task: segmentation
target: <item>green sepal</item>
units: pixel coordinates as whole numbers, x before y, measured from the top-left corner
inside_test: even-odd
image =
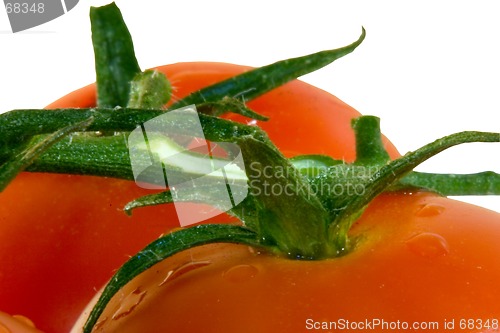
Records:
[[[324,242],[327,213],[321,203],[311,189],[308,181],[275,147],[250,137],[242,137],[238,142],[244,157],[249,186],[249,195],[255,198],[258,221],[257,229],[261,237],[273,239],[279,248],[290,257],[312,259],[329,255],[328,244]]]
[[[433,191],[444,196],[456,196],[479,195],[500,195],[500,174],[491,171],[487,171],[471,174],[440,174],[417,172],[413,171],[403,178],[390,189],[394,191],[413,187]]]
[[[238,218],[245,226],[246,226],[252,230],[258,230],[259,213],[257,207],[258,206],[253,196],[249,195],[241,202],[225,213]],[[172,195],[172,193],[168,190],[161,192],[143,196],[129,202],[124,206],[124,210],[127,215],[131,215],[135,209],[163,204],[169,204],[174,202]],[[193,192],[194,202],[209,203],[211,198],[203,198],[203,192],[201,197]],[[181,199],[186,202],[190,202],[191,196],[189,195]],[[213,188],[209,189],[213,191]]]
[[[154,206],[162,204],[168,204],[174,202],[171,191],[167,190],[161,192],[143,196],[133,200],[129,202],[125,205],[123,209],[126,214],[131,216],[134,209],[142,207]]]
[[[236,98],[240,99],[245,102],[253,99],[286,83],[304,75],[319,69],[352,52],[361,44],[365,37],[366,33],[364,27],[360,36],[354,43],[337,49],[323,51],[300,57],[284,60],[243,73],[206,88],[200,90],[191,94],[172,105],[173,109],[189,105],[220,100],[225,97]]]
[[[494,195],[500,195],[500,174],[491,171],[487,171],[470,174],[449,174],[428,173],[412,171],[387,190],[390,191],[397,191],[415,189],[425,190],[435,192],[444,196]],[[323,175],[328,172],[328,168],[337,165],[345,164],[343,161],[334,159],[325,155],[300,155],[290,159],[290,161],[300,172],[311,180],[318,176]],[[370,168],[366,169],[369,176],[379,170],[373,166],[370,173]],[[345,174],[349,172],[346,170],[341,172]]]
[[[246,117],[262,121],[266,121],[270,118],[259,114],[247,107],[245,103],[237,98],[224,97],[218,101],[209,102],[205,102],[197,104],[197,108],[198,112],[214,116],[219,116],[229,112],[242,115]]]
[[[168,234],[156,240],[126,262],[114,275],[104,290],[95,306],[91,312],[83,328],[83,333],[90,333],[107,305],[111,299],[118,291],[135,277],[154,265],[178,253],[190,248],[212,243],[228,243],[243,244],[255,247],[260,247],[261,243],[255,232],[243,227],[231,225],[219,224],[215,225],[200,225],[195,227],[179,230]]]
[[[223,211],[226,211],[228,191],[226,187],[216,185],[220,184],[224,185],[225,179],[212,179],[204,185],[197,184],[195,187],[183,189],[182,196],[174,198],[171,191],[168,190],[140,197],[126,204],[124,210],[126,214],[131,215],[133,210],[140,207],[154,206],[161,204],[166,204],[176,202],[187,202],[207,204]],[[237,182],[231,182],[231,190],[243,195],[246,193],[247,189],[246,182],[240,182],[239,187]]]

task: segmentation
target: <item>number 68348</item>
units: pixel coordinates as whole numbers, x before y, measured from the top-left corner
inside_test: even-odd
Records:
[[[35,14],[39,14],[44,13],[45,9],[45,5],[43,2],[30,4],[28,3],[23,3],[16,2],[12,3],[6,3],[5,6],[8,15],[12,13],[17,14],[26,14],[30,13]]]

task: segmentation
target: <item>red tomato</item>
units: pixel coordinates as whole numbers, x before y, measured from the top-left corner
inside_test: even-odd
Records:
[[[345,331],[350,332],[424,331],[447,332],[499,332],[500,296],[499,282],[500,233],[499,214],[482,208],[427,193],[398,193],[380,195],[369,207],[351,230],[351,237],[357,237],[358,243],[351,252],[340,258],[315,261],[298,261],[256,252],[248,247],[239,245],[211,245],[182,252],[156,265],[132,281],[113,298],[95,328],[95,332],[146,333],[150,332],[265,333],[285,332],[294,333],[314,331],[329,332]]]
[[[20,313],[32,319],[39,328],[47,332],[67,332],[92,296],[110,277],[115,269],[125,262],[128,258],[164,232],[178,225],[174,208],[168,205],[139,209],[131,218],[122,213],[122,208],[127,202],[149,192],[138,187],[134,182],[94,177],[30,173],[22,173],[0,196],[0,309],[9,313]],[[297,154],[325,154],[351,162],[354,158],[354,135],[350,127],[350,120],[360,114],[333,96],[319,89],[298,81],[294,81],[249,103],[254,110],[271,118],[269,122],[255,122],[266,130],[271,138],[283,152],[290,156]],[[158,68],[167,75],[174,86],[174,98],[178,99],[195,90],[242,72],[249,67],[217,63],[181,63]],[[95,106],[95,87],[91,85],[66,96],[52,104],[47,108],[82,107]],[[393,157],[399,154],[388,142],[387,147]],[[225,214],[211,221],[223,222],[229,220]],[[250,122],[242,117],[229,115],[229,118]]]

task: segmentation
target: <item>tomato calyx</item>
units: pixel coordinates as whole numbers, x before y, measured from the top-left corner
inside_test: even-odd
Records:
[[[447,179],[464,179],[455,175],[438,175],[447,185],[440,188],[424,177],[431,174],[414,176],[413,168],[443,150],[458,144],[470,142],[499,142],[499,133],[463,132],[444,137],[391,162],[383,147],[378,117],[363,116],[353,121],[357,145],[357,159],[350,164],[324,156],[300,156],[287,160],[264,135],[260,139],[249,134],[235,139],[245,159],[245,167],[248,195],[240,204],[230,209],[229,213],[239,218],[246,227],[256,232],[267,250],[295,259],[320,259],[340,256],[352,249],[348,235],[352,225],[371,201],[380,193],[390,191],[423,189],[429,191],[455,193],[499,193],[500,181],[498,174],[490,172],[466,176],[465,182],[446,182]],[[171,190],[139,198],[126,205],[125,211],[130,213],[136,208],[175,202]],[[195,190],[186,197],[186,201],[203,202],[218,207],[218,203],[209,195],[200,195],[199,192],[209,192],[214,190],[210,187]],[[222,179],[241,186],[242,177]],[[471,186],[470,179],[475,179],[478,187]],[[491,181],[487,187],[483,186],[486,181]]]
[[[352,225],[371,201],[378,195],[387,191],[420,187],[419,185],[405,186],[399,181],[417,166],[431,157],[446,149],[459,144],[471,142],[500,142],[499,133],[467,132],[456,133],[433,142],[391,162],[382,145],[379,123],[379,118],[371,116],[362,116],[354,121],[353,125],[356,136],[358,157],[354,163],[348,164],[333,160],[320,169],[316,168],[314,175],[300,179],[300,168],[296,173],[287,161],[272,149],[266,149],[265,144],[259,144],[252,140],[240,144],[245,155],[266,167],[272,166],[274,178],[263,173],[261,168],[248,172],[251,193],[259,201],[257,210],[258,222],[252,222],[266,239],[275,239],[280,252],[293,258],[316,259],[339,256],[351,250],[351,245],[348,233]],[[292,191],[266,192],[265,188],[271,189],[275,186],[281,189],[292,189]],[[237,216],[244,221],[245,214]],[[496,186],[500,185],[497,178]],[[324,156],[323,163],[327,163]],[[304,157],[300,162],[304,164]],[[288,170],[285,174],[281,170]]]

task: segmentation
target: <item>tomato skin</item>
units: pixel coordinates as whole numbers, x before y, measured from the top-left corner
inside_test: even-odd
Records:
[[[126,286],[111,302],[94,332],[219,332],[264,332],[306,332],[323,322],[364,322],[383,319],[386,323],[430,324],[435,322],[440,328],[434,331],[444,332],[444,322],[455,320],[455,328],[446,330],[452,332],[487,332],[487,326],[482,329],[459,328],[460,320],[475,319],[499,323],[500,315],[500,290],[497,286],[500,278],[500,242],[500,214],[495,212],[428,193],[388,194],[379,196],[368,208],[352,230],[351,236],[358,237],[356,248],[344,257],[318,261],[296,261],[250,251],[248,247],[236,245],[215,245],[191,250],[168,259],[152,268]],[[376,325],[369,331],[384,332],[388,330]],[[170,273],[172,277],[165,283],[165,279]],[[191,269],[186,269],[186,264],[191,264]]]
[[[83,176],[30,173],[23,173],[16,178],[0,196],[0,309],[9,313],[20,313],[32,319],[39,328],[49,333],[67,332],[92,296],[127,259],[162,233],[179,225],[172,205],[139,209],[130,217],[125,216],[121,209],[130,200],[149,193],[128,181]],[[319,89],[298,81],[294,81],[249,103],[250,107],[262,114],[270,116],[272,120],[258,123],[287,155],[322,153],[351,162],[354,158],[354,137],[349,121],[360,114],[333,96]],[[180,63],[157,68],[168,76],[174,86],[174,101],[193,91],[249,69],[248,67],[218,63]],[[54,102],[46,108],[91,107],[95,105],[95,85],[89,85]],[[387,147],[393,157],[398,156],[396,149],[386,140]],[[230,219],[224,214],[209,222],[225,222]],[[230,115],[229,118],[247,122],[243,117]]]
[[[93,177],[85,177],[32,173],[23,173],[0,195],[0,281],[0,307],[3,311],[22,314],[34,321],[36,325],[47,332],[67,332],[87,302],[113,271],[127,259],[170,227],[176,225],[174,208],[169,206],[157,207],[136,212],[130,219],[120,210],[127,202],[138,195],[147,193],[131,182]]]

